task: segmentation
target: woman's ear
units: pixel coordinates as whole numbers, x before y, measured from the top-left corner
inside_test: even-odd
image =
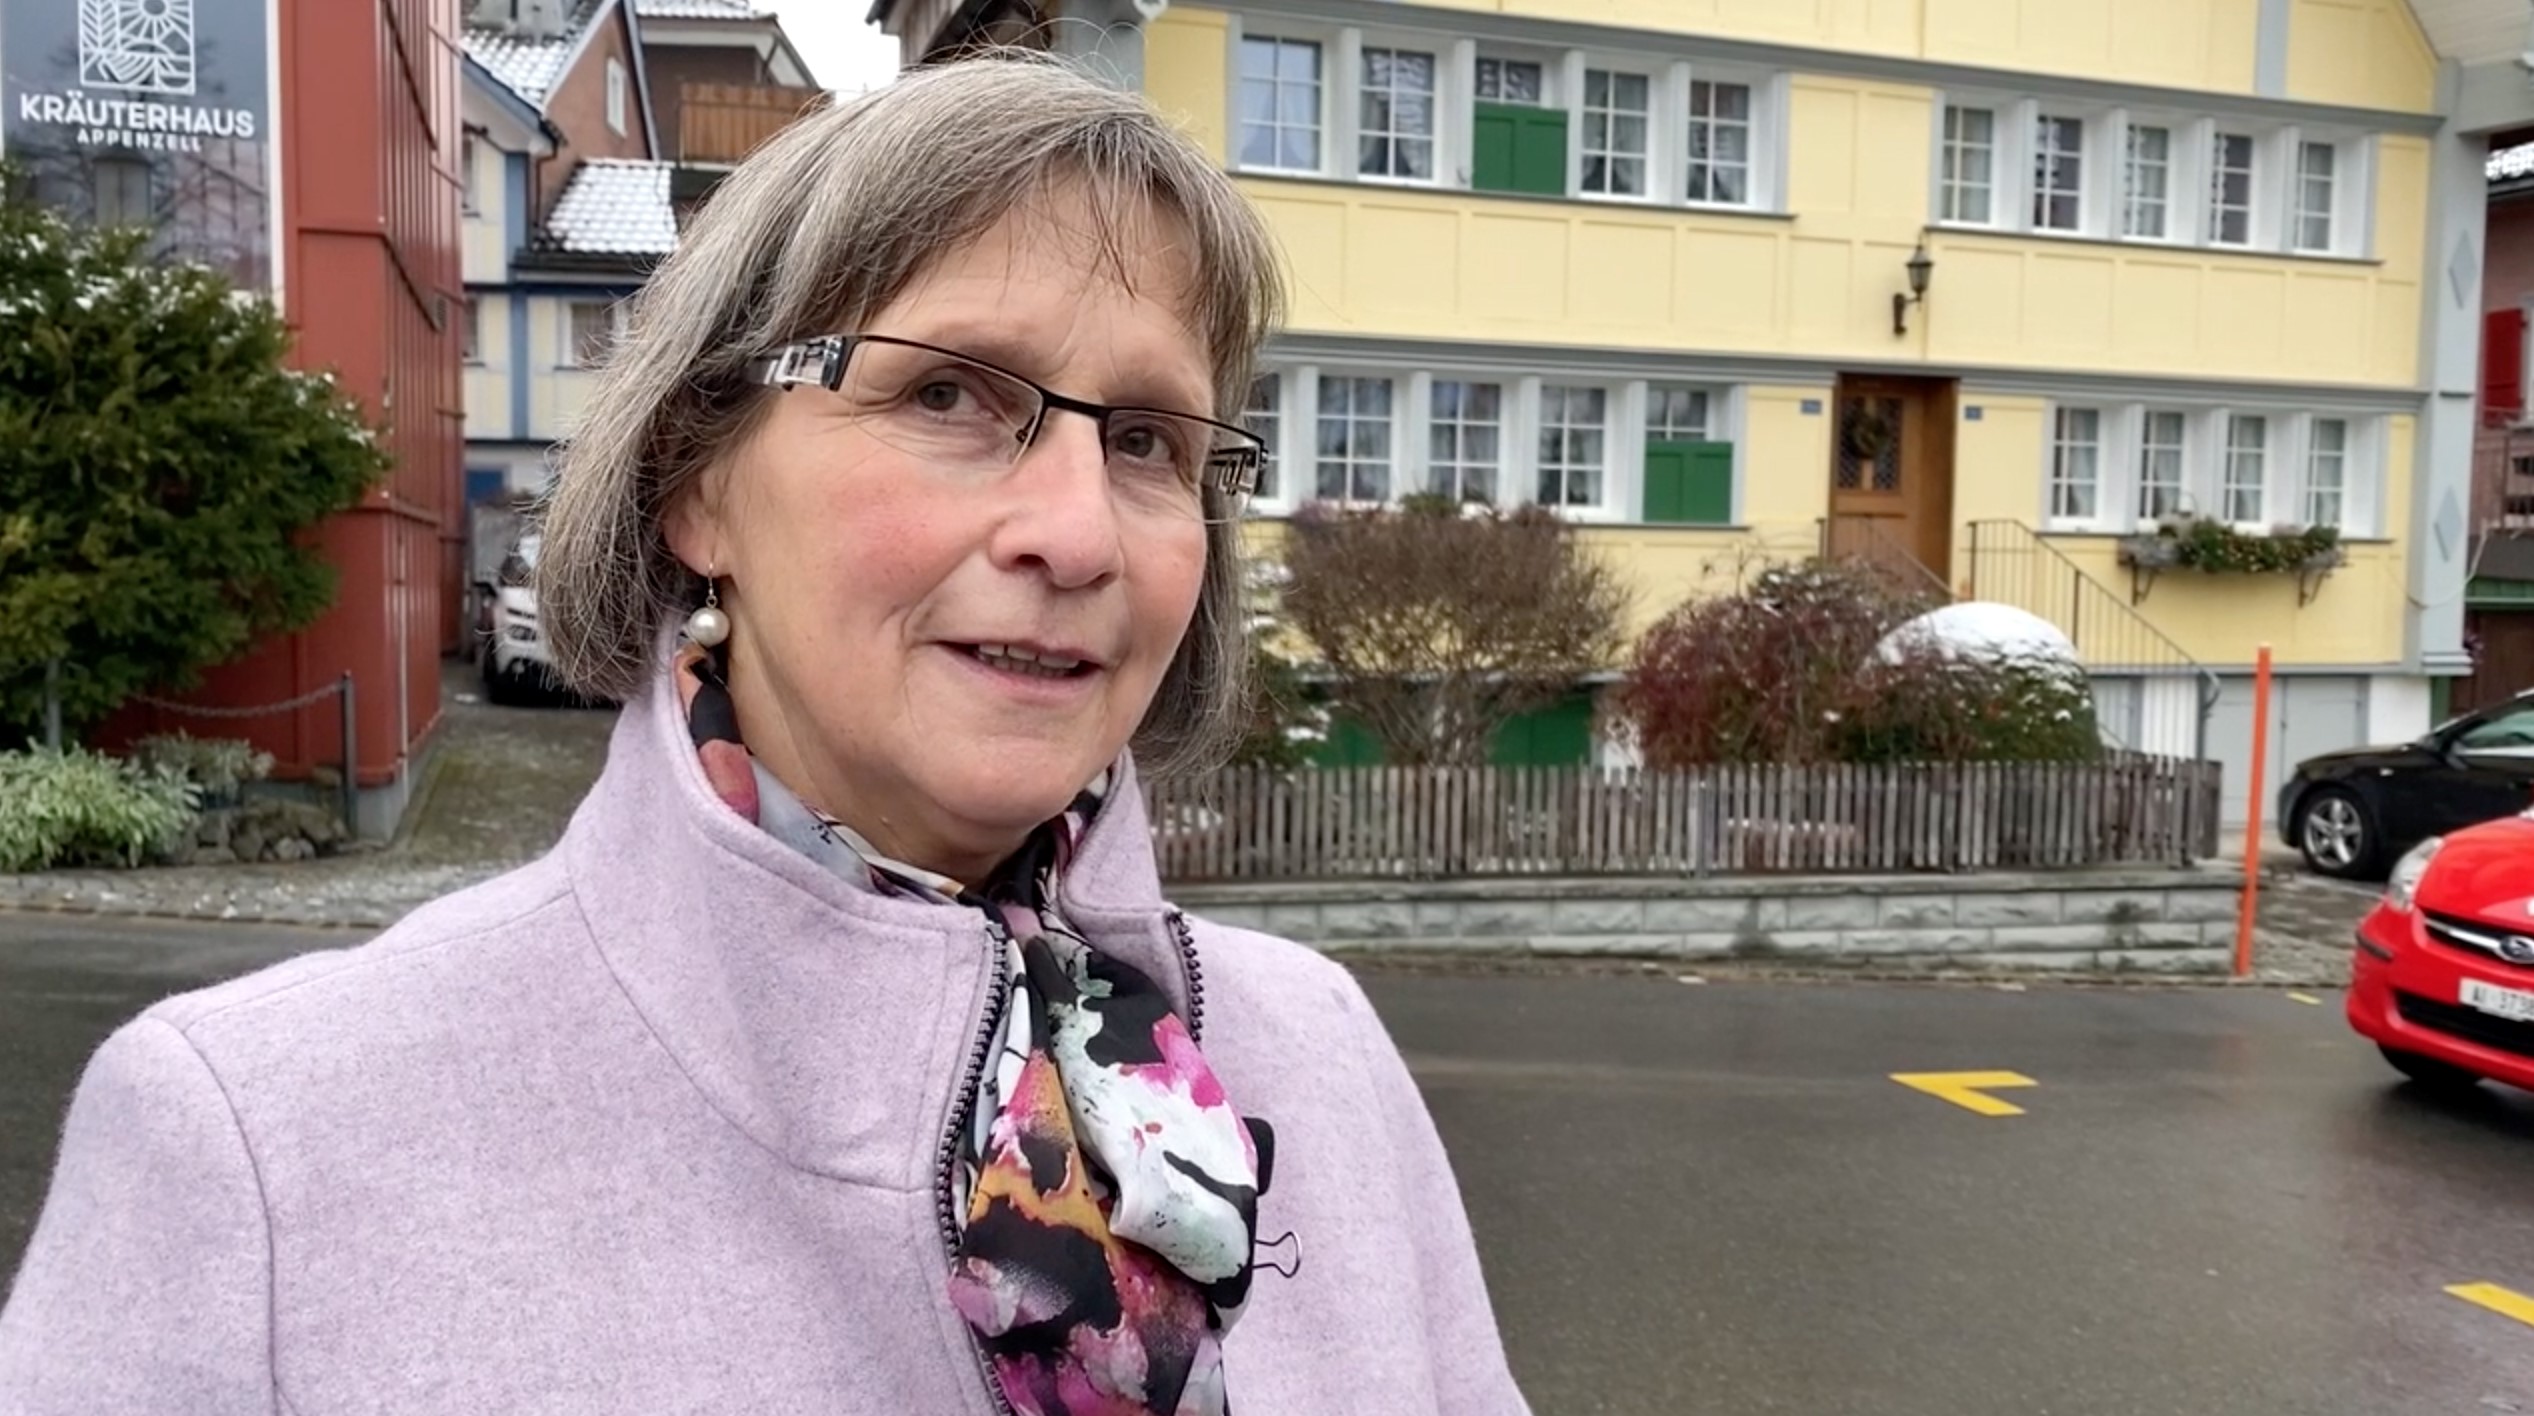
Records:
[[[724,553],[724,534],[719,510],[718,477],[710,471],[690,484],[671,506],[663,524],[668,542],[679,561],[698,576],[720,573],[728,568],[728,558]]]

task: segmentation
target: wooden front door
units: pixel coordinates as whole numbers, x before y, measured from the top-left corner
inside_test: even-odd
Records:
[[[1940,582],[1951,581],[1950,546],[1956,385],[1948,380],[1852,375],[1841,379],[1835,394],[1828,549],[1834,554],[1883,559],[1896,551],[1918,561]]]

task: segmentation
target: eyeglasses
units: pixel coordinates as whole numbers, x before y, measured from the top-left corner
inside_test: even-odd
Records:
[[[1010,371],[954,351],[885,335],[834,335],[792,343],[750,367],[755,381],[784,391],[811,383],[839,395],[850,415],[874,437],[954,474],[1001,474],[1034,444],[1051,410],[1091,417],[1099,427],[1112,491],[1126,508],[1144,514],[1223,522],[1237,519],[1242,502],[1256,484],[1268,448],[1262,439],[1244,429],[1172,410],[1104,406],[1060,395]]]

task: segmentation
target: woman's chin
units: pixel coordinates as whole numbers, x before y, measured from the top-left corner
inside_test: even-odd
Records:
[[[1084,752],[1034,752],[1023,746],[1001,742],[929,775],[931,796],[960,819],[1023,834],[1066,809],[1108,764],[1106,760]]]

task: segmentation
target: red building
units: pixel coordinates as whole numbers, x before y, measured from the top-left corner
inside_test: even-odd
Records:
[[[2484,267],[2481,378],[2473,473],[2473,572],[2467,588],[2466,639],[2476,661],[2472,675],[2455,681],[2449,706],[2454,712],[2481,707],[2534,687],[2534,410],[2529,404],[2529,312],[2534,312],[2534,145],[2505,146],[2490,160]]]
[[[458,0],[269,0],[277,213],[270,252],[281,308],[297,334],[296,363],[333,372],[385,428],[394,468],[359,505],[327,522],[318,538],[339,576],[335,605],[317,622],[212,673],[192,703],[230,710],[283,702],[351,676],[355,689],[360,814],[364,835],[391,832],[411,793],[419,751],[439,718],[439,660],[458,645],[461,455]],[[182,727],[200,736],[245,736],[277,757],[277,778],[326,781],[344,757],[341,705],[330,696],[289,711],[220,721],[143,707],[125,713],[104,736],[108,739]]]

